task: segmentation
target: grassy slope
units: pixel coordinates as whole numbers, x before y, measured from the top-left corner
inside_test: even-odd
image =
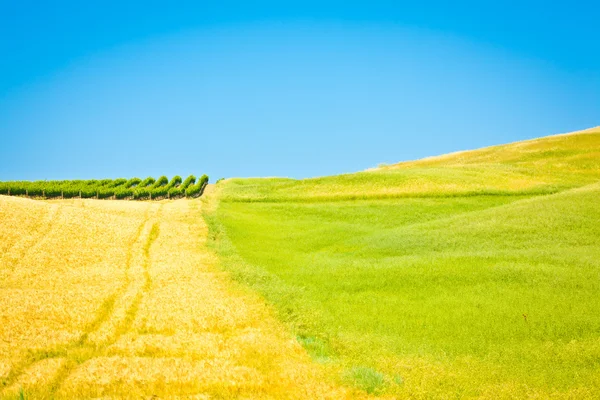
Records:
[[[495,195],[546,194],[595,182],[600,179],[600,127],[578,134],[558,135],[545,138],[430,158],[357,173],[300,180],[284,178],[230,179],[223,191],[223,200],[240,202],[277,201],[320,201],[412,197],[439,197],[490,194]]]
[[[372,391],[389,391],[409,396],[470,396],[499,397],[546,395],[583,396],[600,391],[600,316],[600,282],[600,185],[593,183],[600,180],[600,129],[584,133],[558,136],[405,163],[363,173],[299,181],[278,179],[228,180],[221,184],[221,202],[216,214],[208,216],[225,266],[268,298],[317,360],[343,366],[346,379]]]

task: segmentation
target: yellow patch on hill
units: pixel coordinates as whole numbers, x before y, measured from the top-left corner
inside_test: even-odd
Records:
[[[438,156],[428,157],[419,160],[403,162],[379,168],[383,170],[399,168],[409,168],[442,166],[449,167],[490,164],[501,164],[512,165],[516,167],[541,168],[564,172],[581,172],[588,169],[596,169],[600,164],[600,127],[596,127],[585,130],[549,136],[507,144],[492,146],[480,149],[455,152]]]

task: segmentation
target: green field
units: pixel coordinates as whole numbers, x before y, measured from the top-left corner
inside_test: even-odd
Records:
[[[311,355],[345,382],[372,393],[427,398],[487,397],[492,398],[539,397],[592,398],[600,391],[600,129],[596,129],[399,164],[353,174],[302,180],[276,178],[223,180],[206,200],[213,207],[205,207],[205,216],[210,225],[212,244],[222,264],[235,278],[261,293],[270,302]]]

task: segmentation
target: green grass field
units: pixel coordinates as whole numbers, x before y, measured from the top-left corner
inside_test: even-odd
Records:
[[[420,398],[493,398],[540,397],[591,398],[600,393],[600,167],[600,128],[399,164],[359,173],[303,180],[281,179],[232,179],[219,182],[216,192],[204,201],[215,203],[205,211],[214,246],[224,267],[238,279],[261,293],[273,306],[314,359],[333,370],[342,381],[373,393]]]

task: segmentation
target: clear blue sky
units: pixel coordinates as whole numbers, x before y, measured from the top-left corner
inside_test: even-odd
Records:
[[[94,178],[208,173],[212,178],[242,176],[277,176],[306,177],[357,171],[376,165],[580,129],[600,125],[600,4],[596,2],[530,1],[311,2],[145,1],[0,1],[0,180]]]

